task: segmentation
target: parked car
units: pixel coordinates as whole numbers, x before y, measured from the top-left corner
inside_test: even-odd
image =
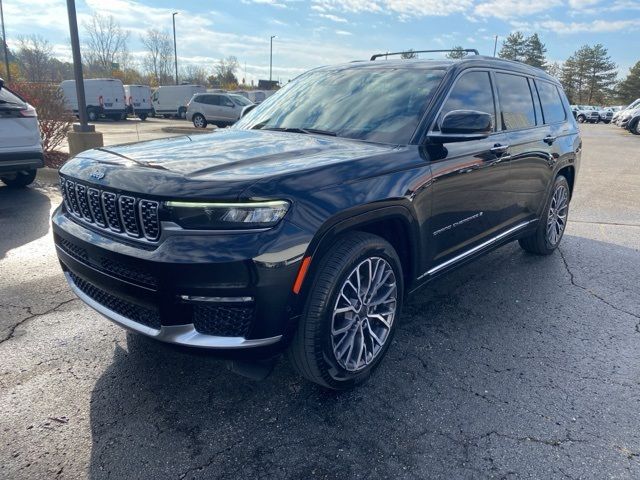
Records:
[[[23,99],[4,85],[4,81],[0,77],[0,180],[9,187],[23,187],[32,183],[35,178],[37,169],[44,166],[43,152],[36,110]]]
[[[126,100],[126,104],[127,114],[138,116],[142,121],[146,120],[153,110],[151,103],[151,90],[149,86],[143,85],[124,85]]]
[[[246,98],[252,102],[252,103],[257,104],[261,103],[276,92],[276,90],[237,90],[239,91],[231,92],[240,95]]]
[[[640,108],[632,111],[631,115],[627,122],[626,127],[632,134],[640,135]]]
[[[211,122],[219,126],[224,125],[230,125],[236,122],[242,115],[245,107],[253,105],[249,100],[242,96],[238,95],[223,93],[202,93],[194,95],[187,106],[187,119],[193,122],[194,126],[198,128],[205,128]]]
[[[207,134],[89,150],[66,163],[60,172],[64,203],[52,213],[53,235],[64,274],[76,295],[118,325],[160,341],[233,354],[234,369],[257,375],[271,369],[278,354],[286,350],[293,365],[307,379],[338,390],[359,385],[380,363],[392,341],[406,296],[451,270],[515,239],[525,251],[541,255],[553,254],[563,236],[582,149],[581,137],[560,83],[538,68],[492,57],[470,56],[460,60],[390,60],[358,62],[315,69],[295,79],[228,129]]]
[[[609,107],[605,107],[598,109],[598,111],[599,121],[601,121],[606,124],[610,123],[612,119],[614,111],[613,108]]]
[[[84,84],[87,116],[90,121],[95,121],[102,117],[114,120],[122,120],[126,118],[125,92],[121,79],[101,78],[99,79],[88,79],[84,80]],[[75,80],[66,80],[59,84],[65,99],[66,108],[78,115],[78,105]]]
[[[638,111],[640,111],[640,107],[635,107],[637,108],[629,108],[624,111],[619,117],[617,122],[619,126],[626,129],[628,126],[631,119],[635,116]]]
[[[593,123],[598,123],[600,119],[597,108],[592,106],[580,105],[573,105],[571,107],[574,117],[580,123],[586,123],[584,122]]]
[[[190,85],[182,85],[160,86],[152,93],[152,107],[155,115],[161,115],[167,118],[172,116],[186,119],[187,105],[193,95],[206,92],[206,88],[201,85]]]
[[[622,117],[623,116],[631,110],[635,109],[636,107],[640,106],[640,98],[638,99],[637,99],[629,105],[622,108],[618,111],[613,114],[612,120],[615,124],[619,125]]]

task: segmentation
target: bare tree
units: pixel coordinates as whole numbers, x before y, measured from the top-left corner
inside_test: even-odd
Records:
[[[408,51],[402,53],[401,56],[402,59],[414,59],[418,58],[418,56],[416,52],[415,53],[413,49],[409,49]]]
[[[239,67],[238,59],[234,56],[230,56],[225,59],[220,59],[218,63],[214,67],[214,74],[212,79],[218,84],[222,86],[232,86],[238,84],[238,80],[235,74]]]
[[[147,51],[143,63],[145,69],[153,78],[158,86],[165,83],[171,79],[171,66],[173,51],[173,45],[170,37],[168,33],[155,29],[149,29],[140,39]]]
[[[123,53],[127,51],[127,41],[129,36],[129,32],[122,29],[119,23],[111,16],[106,17],[99,14],[95,14],[90,21],[83,24],[86,33],[85,50],[84,54],[91,69],[95,69],[97,73],[110,75]]]
[[[181,68],[180,78],[181,82],[185,82],[193,84],[204,85],[207,83],[208,73],[205,69],[199,66],[190,64]]]
[[[22,78],[26,81],[31,82],[44,82],[53,80],[52,75],[53,48],[49,41],[38,35],[30,35],[18,37],[18,51],[16,56],[19,64]]]

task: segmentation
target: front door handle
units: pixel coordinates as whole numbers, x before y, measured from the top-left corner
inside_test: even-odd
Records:
[[[501,155],[506,154],[509,148],[509,145],[506,145],[496,144],[489,150],[493,153],[497,155]]]
[[[543,141],[549,145],[552,145],[557,138],[556,136],[548,135],[547,136],[543,138]]]

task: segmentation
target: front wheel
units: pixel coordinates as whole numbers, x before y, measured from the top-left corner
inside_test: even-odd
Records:
[[[311,285],[303,316],[288,352],[289,359],[294,367],[301,375],[314,382],[331,389],[342,390],[351,388],[365,381],[380,363],[390,345],[401,309],[403,294],[403,278],[401,262],[394,248],[385,239],[368,233],[357,232],[341,237],[320,261]]]
[[[0,180],[4,183],[9,187],[16,188],[21,188],[26,186],[32,183],[36,176],[36,169],[31,169],[29,170],[17,172],[13,174],[0,177]]]
[[[198,113],[194,115],[192,119],[193,123],[196,128],[206,128],[207,126],[207,122],[204,116],[203,115]]]
[[[568,214],[570,198],[570,188],[565,176],[559,175],[556,179],[549,198],[546,203],[544,213],[535,232],[529,236],[519,240],[519,244],[525,251],[540,255],[549,255],[558,247],[565,231],[568,218]]]
[[[586,121],[586,117],[584,115],[580,115],[577,117],[577,121],[580,123],[584,123]]]

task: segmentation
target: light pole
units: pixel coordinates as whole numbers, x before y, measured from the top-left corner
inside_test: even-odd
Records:
[[[80,122],[78,130],[81,132],[87,132],[91,131],[88,124],[85,92],[83,80],[83,72],[76,13],[75,0],[67,0],[68,17],[73,61],[75,85],[78,104],[78,115]]]
[[[3,13],[2,0],[0,0],[0,20],[1,26],[4,55],[7,78],[7,80],[10,84],[11,80],[11,77],[9,65],[8,52],[4,22],[4,17]]]
[[[494,43],[494,47],[493,56],[494,58],[496,55],[497,45],[498,35],[495,35]]]
[[[175,20],[175,16],[180,12],[173,12],[172,16],[173,26],[173,32],[174,48],[174,52],[175,74],[175,84],[178,85],[178,71],[177,54],[176,35]]]
[[[273,88],[271,84],[272,80],[272,68],[273,48],[273,39],[278,37],[276,36],[278,35],[272,35],[270,38],[270,64],[269,83],[269,89]]]

